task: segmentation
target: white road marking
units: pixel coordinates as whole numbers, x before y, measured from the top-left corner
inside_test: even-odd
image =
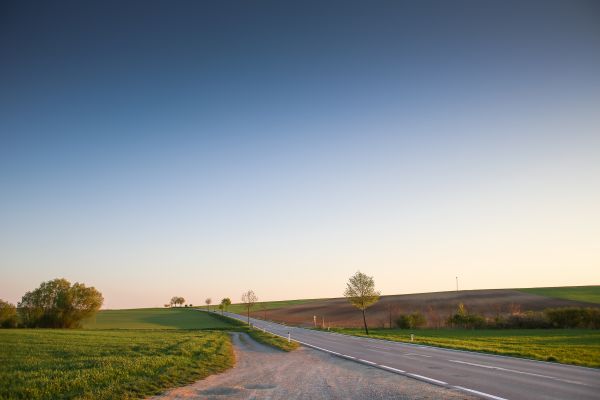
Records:
[[[380,367],[397,372],[403,374],[406,372],[403,370],[398,369],[384,365],[380,365]]]
[[[401,355],[408,357],[413,356],[417,356],[431,358],[432,356],[422,354],[412,353],[408,353],[404,354]]]
[[[522,371],[516,370],[500,367],[488,365],[472,363],[456,360],[447,360],[450,362],[463,364],[482,368],[491,369],[521,374],[539,377],[559,381],[574,384],[588,386],[583,383],[576,381],[568,380],[552,376]]]
[[[443,385],[447,385],[447,382],[442,381],[431,378],[416,374],[409,373],[406,375],[411,376],[420,379]]]
[[[374,362],[362,359],[358,359],[358,361],[359,361],[369,364],[374,365],[378,365]]]
[[[502,397],[496,396],[482,392],[475,390],[459,386],[454,386],[454,388],[471,393],[476,394],[483,397],[495,400],[509,400],[507,399]]]

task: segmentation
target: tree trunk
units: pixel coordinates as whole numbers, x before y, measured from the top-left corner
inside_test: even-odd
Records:
[[[250,325],[249,318],[249,313],[250,307],[248,307],[247,310],[247,321],[248,325]]]
[[[363,309],[362,311],[364,326],[366,334],[369,335],[369,333],[366,320],[365,314],[365,310]]]

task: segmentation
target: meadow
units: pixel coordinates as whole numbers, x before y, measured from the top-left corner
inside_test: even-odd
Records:
[[[287,351],[297,347],[296,343],[289,344],[283,339],[257,331],[250,331],[242,322],[212,313],[207,313],[188,308],[111,310],[102,311],[83,325],[88,329],[16,329],[0,330],[0,399],[48,400],[53,399],[136,399],[159,393],[166,389],[187,384],[232,367],[235,361],[230,339],[226,331],[234,330],[247,332],[257,341]]]
[[[202,312],[189,308],[182,307],[180,308],[154,308],[122,310],[103,310],[98,312],[96,316],[84,322],[83,328],[87,329],[228,329],[232,327],[231,323],[213,317],[207,313]]]
[[[532,288],[518,289],[521,291],[532,294],[554,298],[586,302],[600,304],[600,286],[584,286],[580,287],[556,287]]]
[[[30,330],[17,329],[0,331],[1,348],[0,353],[0,398],[9,400],[16,399],[38,400],[63,399],[135,399],[158,393],[167,388],[185,384],[225,370],[233,366],[234,358],[230,341],[226,332],[190,331],[176,331],[172,330],[156,331]]]
[[[424,329],[403,330],[399,329],[372,329],[368,337],[395,341],[410,342],[410,333],[414,334],[415,338],[414,343],[456,349],[468,350],[501,355],[512,356],[591,367],[600,368],[600,331],[585,329],[508,329],[504,330]],[[363,330],[357,329],[336,329],[335,332],[359,336],[366,336]]]
[[[274,301],[264,302],[259,302],[255,304],[250,313],[259,313],[263,310],[269,310],[283,308],[297,305],[308,304],[313,302],[317,302],[322,301],[328,299],[299,299],[295,300]],[[234,313],[246,315],[244,314],[248,311],[243,303],[237,303],[229,306],[227,311]],[[216,307],[214,304],[211,309]],[[204,309],[207,307],[198,307]]]

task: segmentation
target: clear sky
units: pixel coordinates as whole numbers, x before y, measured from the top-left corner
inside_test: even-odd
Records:
[[[453,290],[457,274],[463,289],[600,284],[600,8],[595,1],[372,1],[358,2],[204,1],[152,1],[32,2],[19,0],[0,2],[0,298],[14,302],[43,281],[61,277],[98,287],[108,308],[161,305],[177,294],[195,304],[227,296],[236,301],[250,287],[263,300],[341,296],[348,277],[358,269],[372,276],[383,294]]]

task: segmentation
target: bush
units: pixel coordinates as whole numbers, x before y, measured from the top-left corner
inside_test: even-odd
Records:
[[[5,328],[12,328],[16,327],[18,322],[17,315],[16,307],[12,304],[0,299],[0,327]]]
[[[72,285],[66,279],[56,279],[41,284],[39,288],[25,294],[18,306],[24,324],[28,327],[69,328],[79,327],[82,320],[91,316],[101,307],[103,300],[101,293],[92,287],[87,287],[83,284],[77,283]]]
[[[596,329],[600,328],[600,309],[596,308],[585,308],[570,307],[566,308],[545,309],[544,313],[551,326],[557,328],[591,328]]]
[[[396,324],[398,328],[405,329],[413,329],[421,327],[426,324],[426,318],[421,312],[415,312],[410,314],[401,314],[396,320]]]
[[[484,317],[480,315],[474,314],[469,313],[464,305],[460,303],[455,314],[451,315],[447,320],[447,324],[453,327],[470,328],[468,329],[482,328],[486,326],[486,321]]]

